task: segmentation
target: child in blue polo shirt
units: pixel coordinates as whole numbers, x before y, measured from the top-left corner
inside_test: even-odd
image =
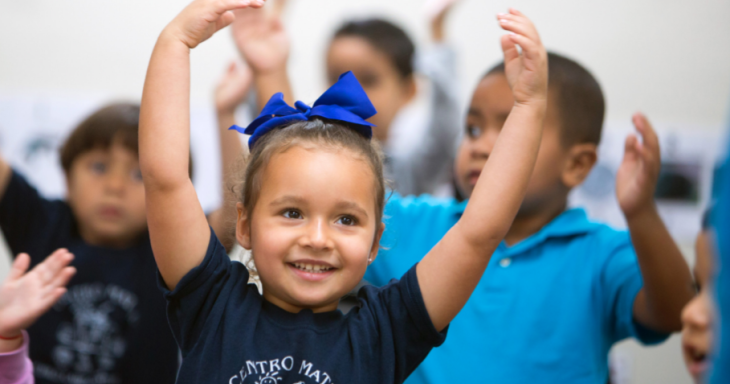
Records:
[[[643,140],[632,136],[627,139],[625,156],[617,176],[617,196],[630,228],[628,234],[589,220],[582,209],[567,209],[568,193],[583,181],[596,161],[604,111],[604,99],[599,85],[589,72],[573,61],[556,54],[549,54],[549,101],[541,147],[525,199],[503,243],[496,250],[485,273],[466,306],[453,321],[448,341],[432,352],[411,377],[408,383],[467,382],[478,377],[501,383],[605,383],[608,377],[607,354],[613,343],[631,336],[644,343],[660,343],[669,333],[680,330],[680,311],[692,296],[692,280],[687,265],[657,213],[652,197],[660,166],[658,139],[648,121],[639,113],[632,119]],[[400,276],[445,234],[461,218],[466,202],[428,197],[401,197],[395,194],[386,205],[382,253],[365,274],[365,279],[379,286]],[[494,143],[514,102],[501,63],[487,73],[475,89],[468,112],[465,136],[459,150],[456,165],[457,185],[464,196],[469,197],[480,175],[481,166],[491,156]]]

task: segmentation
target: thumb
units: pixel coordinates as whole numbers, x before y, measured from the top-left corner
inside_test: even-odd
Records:
[[[29,255],[25,253],[20,253],[16,258],[12,266],[12,268],[8,276],[7,281],[11,281],[19,279],[24,275],[28,268],[30,264],[30,259]]]

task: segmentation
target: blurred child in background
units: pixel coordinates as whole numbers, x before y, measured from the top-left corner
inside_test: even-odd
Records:
[[[328,82],[331,86],[343,72],[352,71],[362,84],[379,114],[369,120],[375,125],[374,136],[382,143],[386,156],[386,178],[391,181],[393,188],[403,194],[436,193],[450,195],[453,162],[458,134],[459,108],[456,86],[457,82],[455,56],[453,49],[445,42],[444,23],[449,11],[457,0],[444,0],[431,7],[431,34],[434,44],[424,55],[417,55],[415,45],[403,29],[388,21],[376,18],[346,22],[336,30],[327,51],[326,68]],[[234,37],[241,53],[255,74],[259,105],[263,104],[275,92],[283,92],[286,100],[292,102],[291,91],[286,73],[286,67],[289,50],[289,42],[278,15],[265,16],[263,9],[239,11],[233,29]],[[429,79],[430,97],[427,120],[401,113],[413,100],[417,93],[416,72],[424,74]]]
[[[644,343],[657,343],[681,328],[680,311],[692,296],[692,282],[688,267],[656,211],[653,194],[660,167],[659,141],[648,121],[639,113],[632,119],[643,140],[632,135],[627,139],[624,158],[617,176],[617,197],[629,226],[629,233],[589,221],[583,209],[567,209],[568,193],[585,179],[596,161],[604,114],[604,98],[599,85],[590,73],[574,61],[549,52],[549,97],[542,144],[525,199],[503,243],[497,248],[482,279],[468,303],[452,323],[449,339],[443,346],[433,351],[410,379],[409,383],[466,382],[478,375],[500,383],[606,383],[608,377],[607,354],[613,344],[630,336]],[[401,275],[441,238],[462,216],[466,202],[428,197],[404,197],[393,195],[386,206],[386,228],[380,257],[369,267],[364,279],[380,286]],[[494,144],[514,103],[502,63],[488,71],[474,91],[467,116],[465,132],[456,160],[456,180],[461,193],[468,198],[482,175],[481,167],[493,154]],[[509,25],[512,17],[507,14],[501,23]]]
[[[715,309],[711,291],[713,287],[715,257],[715,249],[714,232],[711,227],[710,218],[710,210],[703,220],[702,230],[696,239],[695,248],[696,259],[694,269],[695,282],[698,294],[684,307],[682,314],[682,342],[683,356],[689,372],[697,384],[706,383],[711,369],[710,365],[713,353],[713,328],[715,324]]]
[[[30,356],[34,363],[37,383],[94,382],[174,383],[178,365],[178,350],[167,323],[164,298],[157,293],[156,268],[150,245],[145,209],[145,193],[138,161],[138,137],[139,105],[121,103],[108,105],[95,112],[75,128],[61,148],[60,159],[66,178],[67,200],[47,200],[4,160],[0,159],[0,225],[12,253],[30,253],[33,266],[42,261],[36,255],[48,254],[58,248],[68,248],[75,256],[74,265],[78,272],[67,288],[69,293],[27,330],[34,341],[30,346]],[[223,229],[222,214],[215,212],[210,215],[212,228]]]
[[[165,300],[157,293],[156,270],[147,232],[144,191],[137,154],[137,135],[140,106],[132,104],[111,104],[96,111],[75,128],[61,148],[60,158],[66,179],[67,193],[66,200],[46,200],[19,174],[4,161],[0,159],[0,227],[13,254],[24,252],[31,255],[33,266],[42,261],[38,256],[50,253],[57,248],[66,248],[75,255],[76,276],[68,286],[68,293],[55,306],[27,330],[31,338],[30,353],[38,383],[92,382],[97,379],[106,382],[173,383],[178,365],[178,352],[165,316]]]
[[[29,271],[30,257],[26,254],[17,255],[9,274],[0,287],[0,384],[34,384],[33,366],[28,356],[29,337],[25,330],[31,325],[66,293],[66,285],[76,271],[73,267],[68,266],[74,256],[64,249],[59,249]]]

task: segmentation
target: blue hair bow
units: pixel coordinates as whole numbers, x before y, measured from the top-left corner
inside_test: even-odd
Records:
[[[249,125],[245,129],[234,124],[230,129],[250,135],[248,145],[251,150],[258,139],[273,129],[298,121],[307,121],[314,117],[320,117],[326,119],[344,122],[368,139],[372,138],[372,129],[373,125],[365,120],[378,113],[353,73],[349,71],[340,76],[339,80],[319,97],[311,108],[300,100],[295,103],[295,108],[290,107],[283,99],[283,93],[277,93],[271,97],[258,117]]]

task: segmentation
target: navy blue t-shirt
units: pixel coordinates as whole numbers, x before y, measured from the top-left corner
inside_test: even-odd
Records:
[[[66,248],[76,256],[72,264],[78,270],[68,286],[68,292],[28,330],[30,337],[30,356],[34,364],[35,383],[108,383],[174,383],[178,363],[178,351],[165,316],[166,302],[158,290],[156,280],[156,267],[147,233],[135,246],[125,249],[114,249],[92,246],[84,242],[79,235],[75,219],[69,206],[63,201],[43,199],[24,179],[14,171],[0,204],[0,226],[14,255],[26,251],[31,257],[33,267],[59,248]]]
[[[358,295],[359,305],[344,316],[340,310],[316,314],[307,308],[296,314],[288,312],[264,300],[255,286],[247,284],[249,275],[243,264],[231,261],[213,231],[204,261],[184,277],[171,293],[160,278],[159,282],[169,303],[168,312],[170,324],[184,356],[177,383],[242,384],[288,384],[401,383],[427,355],[432,348],[444,342],[446,330],[437,333],[425,308],[414,267],[400,281],[394,280],[383,288],[370,286],[362,288]]]

